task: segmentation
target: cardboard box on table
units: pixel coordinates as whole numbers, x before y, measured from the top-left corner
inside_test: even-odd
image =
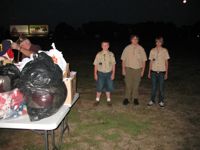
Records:
[[[69,77],[65,78],[64,77],[64,82],[67,88],[67,95],[64,105],[71,107],[71,106],[73,102],[74,95],[75,95],[77,90],[76,85],[76,77],[77,73],[73,71],[71,72],[70,73]]]

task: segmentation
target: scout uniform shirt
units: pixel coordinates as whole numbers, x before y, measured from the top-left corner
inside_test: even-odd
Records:
[[[103,50],[97,54],[93,64],[97,66],[97,70],[100,72],[107,73],[112,71],[113,65],[117,64],[116,63],[115,58],[113,53],[109,51],[105,51]]]
[[[145,51],[143,47],[139,45],[136,46],[132,44],[131,44],[127,46],[124,50],[122,54],[121,59],[122,60],[124,61],[125,67],[131,68],[134,69],[139,69],[143,67],[143,62],[147,60],[147,57]]]
[[[158,48],[153,48],[150,52],[149,60],[153,61],[152,62],[152,71],[161,72],[165,72],[166,70],[165,61],[169,59],[170,59],[170,57],[168,53],[168,50],[165,48],[161,48],[163,47],[159,48],[159,51]]]

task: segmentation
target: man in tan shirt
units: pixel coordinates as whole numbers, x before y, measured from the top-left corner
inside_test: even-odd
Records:
[[[123,102],[124,105],[126,105],[130,102],[129,101],[133,99],[134,100],[134,104],[137,105],[139,104],[138,97],[138,90],[141,78],[144,74],[146,63],[147,58],[146,55],[144,48],[138,44],[139,40],[138,36],[136,35],[132,35],[131,38],[131,44],[126,47],[123,52],[121,57],[122,63],[122,73],[125,77],[125,98]]]
[[[156,37],[156,47],[151,50],[150,53],[149,59],[150,61],[148,77],[152,82],[152,88],[151,99],[148,104],[148,106],[152,106],[155,102],[155,100],[158,87],[159,89],[159,103],[160,107],[164,107],[164,79],[165,81],[168,77],[168,61],[170,58],[167,49],[162,47],[163,43],[164,42],[162,37],[158,37],[157,39]]]
[[[112,106],[111,99],[111,93],[113,90],[113,81],[115,77],[115,65],[116,63],[115,58],[113,53],[109,51],[109,43],[108,41],[104,41],[101,43],[102,51],[98,52],[96,56],[93,65],[94,63],[94,78],[96,81],[97,85],[96,90],[97,90],[96,97],[96,101],[94,105],[96,106],[98,105],[100,101],[100,97],[102,92],[106,92],[108,106]]]

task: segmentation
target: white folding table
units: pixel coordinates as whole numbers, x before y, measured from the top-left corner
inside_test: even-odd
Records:
[[[55,139],[54,130],[58,128],[61,124],[61,140],[62,142],[63,135],[66,129],[70,130],[69,129],[68,122],[66,121],[67,119],[67,115],[70,111],[73,105],[75,104],[79,97],[79,95],[77,92],[74,97],[72,105],[70,107],[65,105],[62,106],[58,111],[58,112],[51,116],[38,121],[31,122],[28,115],[21,116],[17,118],[8,119],[2,120],[0,120],[0,128],[14,129],[33,130],[39,131],[43,131],[44,135],[45,143],[45,150],[48,150],[49,148],[48,135],[48,131],[52,132],[50,133],[52,137],[52,145],[53,149],[57,149],[56,145],[55,144]]]

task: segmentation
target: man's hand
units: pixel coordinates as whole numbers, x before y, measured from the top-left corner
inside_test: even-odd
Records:
[[[98,78],[98,75],[96,74],[95,73],[94,78],[97,82]]]
[[[141,72],[141,77],[145,76],[144,75],[144,71]]]
[[[122,75],[125,76],[126,74],[126,72],[124,68],[122,71]]]
[[[151,79],[151,72],[149,72],[148,75],[148,79]]]
[[[13,49],[20,50],[20,48],[19,44],[18,44],[14,42],[11,44],[11,48]]]
[[[115,74],[112,74],[111,76],[111,80],[114,80],[115,78]]]
[[[164,77],[166,81],[168,78],[168,73],[165,73],[165,77]]]

